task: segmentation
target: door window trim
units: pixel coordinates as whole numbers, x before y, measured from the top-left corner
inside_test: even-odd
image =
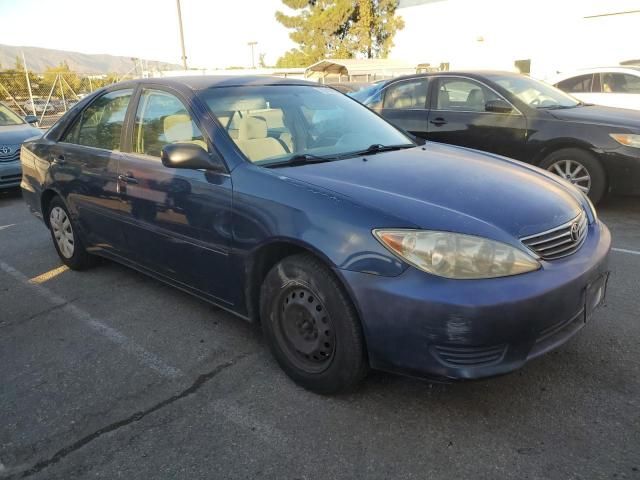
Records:
[[[433,89],[439,87],[438,80],[445,78],[462,79],[474,82],[488,89],[510,105],[513,109],[513,111],[509,113],[491,112],[484,111],[462,110],[438,109],[437,106],[437,93],[431,96],[432,100],[431,105],[433,105],[430,111],[437,112],[468,113],[481,114],[504,115],[515,115],[524,116],[522,112],[511,102],[493,88],[482,81],[471,77],[459,75],[434,75],[435,80]]]

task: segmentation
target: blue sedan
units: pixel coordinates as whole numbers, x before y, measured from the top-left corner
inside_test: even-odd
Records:
[[[93,265],[97,256],[114,260],[193,294],[250,321],[259,322],[276,360],[290,377],[305,388],[322,393],[342,392],[357,385],[371,368],[439,379],[472,379],[503,374],[565,342],[586,324],[605,296],[611,236],[585,195],[567,182],[540,169],[506,158],[442,144],[417,145],[404,133],[352,99],[326,87],[302,81],[260,77],[203,77],[132,81],[113,85],[82,100],[41,138],[24,144],[22,155],[24,197],[32,212],[44,220],[61,261],[77,271]]]

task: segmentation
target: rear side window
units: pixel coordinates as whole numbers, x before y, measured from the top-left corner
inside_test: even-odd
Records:
[[[425,109],[427,104],[427,98],[428,84],[427,79],[423,78],[409,81],[404,81],[393,84],[386,89],[383,108],[388,109]]]
[[[91,147],[117,151],[121,150],[121,134],[127,110],[133,91],[132,89],[125,89],[111,92],[101,96],[91,103],[80,115],[73,126],[62,139],[63,142]]]
[[[557,86],[562,90],[569,93],[587,93],[592,91],[593,74],[586,74],[575,77],[570,78],[559,82]]]
[[[640,78],[633,75],[620,73],[602,73],[602,91],[605,93],[640,93]]]
[[[207,151],[207,145],[200,130],[196,125],[188,111],[182,102],[172,94],[158,90],[145,89],[141,95],[136,114],[133,140],[134,152],[156,157],[160,157],[162,149],[165,145],[175,143],[188,143],[197,144]]]

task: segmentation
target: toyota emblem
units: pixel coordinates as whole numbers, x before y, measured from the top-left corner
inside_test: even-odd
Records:
[[[10,154],[11,154],[12,151],[11,148],[5,145],[1,145],[3,146],[0,146],[0,155],[6,156]]]
[[[571,226],[570,231],[570,235],[573,242],[577,242],[579,238],[579,224],[574,222]]]

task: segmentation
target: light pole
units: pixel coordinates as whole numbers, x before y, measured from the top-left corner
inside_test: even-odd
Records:
[[[182,59],[184,70],[188,70],[187,63],[187,59],[185,49],[182,20],[180,0],[176,0],[178,17],[179,28],[181,47],[182,55]]]
[[[251,64],[253,69],[255,69],[256,68],[255,63],[254,49],[255,47],[258,43],[257,41],[251,41],[246,44],[251,47]]]

